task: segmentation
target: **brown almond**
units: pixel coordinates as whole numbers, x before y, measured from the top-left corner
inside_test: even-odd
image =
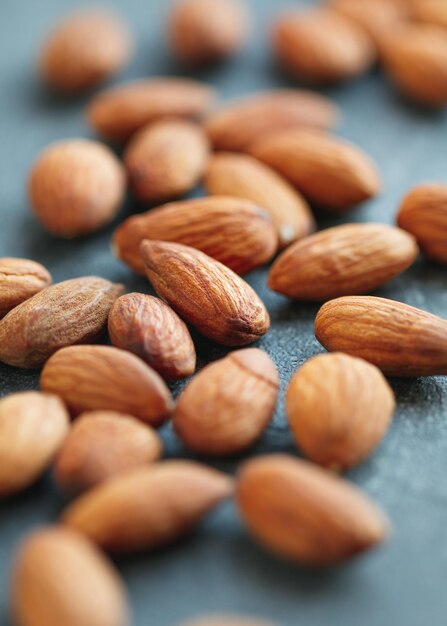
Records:
[[[163,377],[169,380],[173,380],[191,375],[195,371],[196,361],[196,355],[194,345],[190,334],[186,326],[173,310],[160,299],[142,293],[131,293],[120,297],[115,303],[110,312],[108,325],[110,337],[114,346],[132,352],[144,360]]]
[[[384,516],[368,498],[352,485],[329,472],[310,463],[285,455],[270,455],[248,461],[242,466],[237,483],[237,502],[243,518],[253,536],[267,549],[289,560],[312,566],[327,566],[337,564],[376,546],[386,539],[388,532],[388,524]]]
[[[110,410],[129,414],[153,426],[158,426],[167,418],[173,407],[171,395],[164,382],[156,372],[135,355],[111,346],[92,346],[73,346],[60,350],[52,356],[43,369],[40,382],[42,390],[52,393],[61,397],[74,415],[91,410]]]
[[[15,258],[0,258],[0,320],[11,310],[43,289],[51,284],[52,280],[50,273],[41,264],[27,259]]]
[[[183,245],[156,241],[144,241],[141,247],[142,254],[146,267],[147,275],[157,293],[186,321],[197,328],[199,332],[218,343],[231,346],[244,345],[254,342],[268,331],[270,324],[270,318],[263,303],[252,288],[232,270],[198,250]]]
[[[287,249],[274,263],[269,273],[268,284],[271,289],[291,298],[299,300],[322,301],[345,295],[363,294],[373,291],[408,268],[415,260],[418,254],[418,248],[414,238],[402,230],[391,226],[376,224],[346,224],[321,231],[296,243]]]
[[[315,334],[319,342],[329,351],[339,351],[364,359],[377,366],[388,376],[409,377],[447,375],[447,321],[439,317],[403,303],[376,297],[360,296],[338,298],[326,303],[320,310],[315,321]]]
[[[62,520],[63,524],[84,534],[105,549],[114,552],[130,552],[155,549],[170,544],[191,531],[207,513],[232,493],[232,480],[223,473],[191,461],[177,461],[162,462],[147,469],[139,469],[118,477],[94,488],[70,505],[63,515]]]
[[[65,281],[46,288],[10,311],[0,322],[0,361],[15,366],[25,368],[38,368],[55,352],[61,348],[74,344],[86,343],[96,338],[105,329],[110,308],[123,291],[122,285],[114,284],[107,280],[96,277],[83,277]]]
[[[183,623],[182,626],[275,626],[270,622],[262,621],[257,619],[232,615],[211,615],[209,616],[196,619]]]
[[[239,274],[247,273],[270,260],[277,249],[277,234],[269,212],[242,198],[214,196],[212,197],[187,200],[171,203],[145,213],[133,216],[124,221],[114,233],[114,246],[117,256],[138,273],[145,275],[145,266],[141,256],[140,247],[143,240],[154,240],[169,241],[197,248]]]
[[[413,0],[411,4],[411,15],[412,19],[418,22],[447,27],[447,5],[445,0]]]

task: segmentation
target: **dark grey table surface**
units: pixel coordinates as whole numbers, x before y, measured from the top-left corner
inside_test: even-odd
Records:
[[[392,519],[395,534],[384,548],[344,567],[326,572],[311,572],[279,562],[251,543],[229,503],[210,516],[193,537],[164,552],[125,559],[119,563],[129,588],[135,626],[171,626],[188,617],[207,612],[234,612],[269,618],[284,626],[338,626],[419,625],[442,626],[447,618],[447,379],[392,381],[398,400],[398,408],[390,433],[375,455],[349,476],[382,505]],[[90,135],[81,115],[88,98],[67,100],[48,93],[34,77],[34,60],[39,42],[55,18],[78,5],[70,0],[2,0],[0,8],[0,255],[34,258],[48,267],[56,281],[87,274],[95,274],[125,283],[128,290],[150,291],[147,282],[136,278],[113,257],[108,243],[114,226],[97,235],[72,243],[51,238],[36,223],[28,209],[24,182],[30,165],[39,150],[54,139]],[[377,71],[357,81],[330,91],[345,113],[338,132],[366,149],[378,161],[384,181],[384,194],[350,215],[353,221],[393,222],[399,200],[411,185],[428,180],[447,182],[447,115],[424,112],[403,102]],[[273,329],[258,345],[271,355],[280,370],[283,389],[298,365],[322,350],[313,335],[313,321],[318,307],[294,304],[266,290],[265,271],[261,269],[247,278],[270,308]],[[281,0],[250,0],[255,25],[250,44],[243,54],[216,70],[198,75],[218,87],[224,99],[262,89],[291,85],[273,64],[266,40],[268,19],[287,4]],[[64,502],[48,477],[26,493],[0,505],[0,622],[7,625],[7,594],[10,562],[18,539],[33,526],[55,520]],[[153,0],[115,0],[113,4],[126,12],[138,38],[137,54],[123,78],[180,73],[182,69],[170,60],[165,47],[162,27],[169,3]],[[400,300],[447,317],[447,278],[445,268],[421,260],[411,269],[380,291],[380,295]],[[295,452],[280,401],[273,424],[253,452],[278,451]],[[38,387],[38,373],[0,366],[0,395]],[[200,364],[224,354],[221,349],[201,340],[198,345]],[[168,427],[163,430],[168,457],[185,454]],[[235,471],[239,458],[217,464],[226,470]],[[319,225],[323,227],[337,222],[323,217]],[[121,219],[133,209],[131,203],[122,211]]]

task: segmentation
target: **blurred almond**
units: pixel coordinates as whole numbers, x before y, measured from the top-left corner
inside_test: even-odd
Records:
[[[420,22],[447,27],[447,3],[443,0],[413,0],[411,7],[411,16],[413,20]]]
[[[52,281],[51,276],[44,266],[38,263],[27,259],[15,258],[5,258],[0,258],[0,319],[5,316],[8,312],[46,287],[50,285]]]

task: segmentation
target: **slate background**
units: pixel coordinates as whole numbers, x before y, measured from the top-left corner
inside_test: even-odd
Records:
[[[399,403],[390,434],[375,455],[348,476],[374,497],[390,515],[395,529],[391,541],[383,548],[347,566],[328,572],[309,571],[280,563],[254,545],[246,535],[230,503],[213,513],[192,538],[164,552],[130,558],[119,562],[129,587],[135,626],[170,626],[198,614],[223,611],[270,618],[283,626],[355,626],[445,624],[447,613],[446,579],[447,575],[447,383],[443,378],[392,381]],[[150,291],[146,281],[136,278],[114,258],[108,245],[113,228],[80,241],[66,242],[49,237],[38,225],[28,211],[24,180],[34,157],[48,142],[66,137],[90,135],[81,115],[88,98],[68,100],[47,92],[34,75],[34,60],[39,42],[55,19],[80,4],[64,0],[1,0],[0,15],[0,255],[34,258],[48,267],[56,281],[92,273],[125,283],[128,290]],[[355,82],[329,91],[345,113],[338,132],[366,149],[378,161],[384,181],[384,194],[352,214],[349,220],[392,222],[400,198],[412,185],[422,181],[447,181],[447,115],[428,113],[402,101],[378,71]],[[265,271],[261,269],[247,278],[267,304],[272,318],[272,331],[258,344],[272,356],[280,370],[283,389],[298,365],[322,350],[313,335],[313,321],[318,307],[294,304],[266,290]],[[249,0],[255,23],[250,43],[240,57],[217,69],[197,75],[218,87],[224,99],[258,90],[291,85],[275,66],[265,42],[269,18],[288,3],[277,0]],[[8,573],[13,551],[20,537],[33,526],[54,520],[64,503],[48,477],[26,493],[0,505],[0,623],[9,625],[7,614]],[[125,12],[139,40],[135,60],[121,78],[181,73],[182,69],[169,58],[163,39],[162,24],[170,3],[145,0],[110,1]],[[447,280],[445,268],[420,260],[415,266],[378,293],[396,299],[447,317]],[[273,423],[253,453],[279,450],[294,453],[280,401]],[[38,387],[38,373],[0,366],[0,395]],[[223,350],[205,341],[198,341],[200,364],[224,354]],[[169,457],[185,453],[167,426],[163,431]],[[239,458],[216,464],[230,472],[236,469]],[[324,217],[319,219],[322,228],[337,222]],[[119,219],[133,211],[129,201]]]

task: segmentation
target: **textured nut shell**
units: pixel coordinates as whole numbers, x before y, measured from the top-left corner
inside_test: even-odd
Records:
[[[447,27],[447,5],[444,0],[413,0],[411,7],[411,16],[415,21]]]
[[[39,263],[26,259],[0,257],[0,320],[11,310],[43,289],[51,284],[52,280],[50,273]]]

